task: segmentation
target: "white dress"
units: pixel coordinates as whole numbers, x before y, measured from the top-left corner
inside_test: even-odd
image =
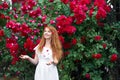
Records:
[[[38,55],[39,61],[36,67],[34,78],[34,80],[59,80],[57,67],[56,66],[55,64],[48,65],[46,64],[50,61],[53,61],[52,52],[53,51],[49,48],[45,47],[43,47],[43,49],[42,53],[39,51],[37,45],[34,49],[36,54]]]

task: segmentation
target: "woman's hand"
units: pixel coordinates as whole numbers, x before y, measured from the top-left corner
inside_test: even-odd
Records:
[[[51,61],[45,64],[49,65],[53,64],[53,61]]]
[[[53,61],[49,61],[49,62],[45,64],[49,65],[53,64],[57,65],[58,63],[58,61],[55,57]]]
[[[29,56],[27,55],[20,55],[20,58],[23,59],[28,60],[29,58]]]

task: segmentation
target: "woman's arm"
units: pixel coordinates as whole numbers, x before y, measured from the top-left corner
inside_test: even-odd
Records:
[[[38,62],[38,55],[36,53],[34,58],[29,57],[31,56],[25,55],[21,55],[20,58],[26,60],[27,60],[36,65]]]

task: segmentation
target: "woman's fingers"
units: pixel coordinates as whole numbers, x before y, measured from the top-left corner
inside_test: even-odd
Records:
[[[23,58],[23,55],[18,56],[21,58]]]
[[[53,62],[54,61],[51,61],[45,64],[50,65],[53,63]]]
[[[47,62],[49,63],[45,63],[48,65],[50,65],[50,62]]]
[[[23,59],[27,59],[27,56],[25,55],[20,55],[20,58]]]

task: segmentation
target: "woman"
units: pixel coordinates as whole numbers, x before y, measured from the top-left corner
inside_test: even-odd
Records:
[[[34,48],[35,52],[35,57],[34,59],[32,58],[27,55],[21,55],[20,58],[25,59],[29,61],[34,64],[37,64],[35,74],[34,80],[59,80],[59,78],[57,68],[56,66],[60,60],[62,56],[62,48],[59,38],[57,31],[54,27],[50,26],[48,26],[44,28],[44,30],[40,43]]]

